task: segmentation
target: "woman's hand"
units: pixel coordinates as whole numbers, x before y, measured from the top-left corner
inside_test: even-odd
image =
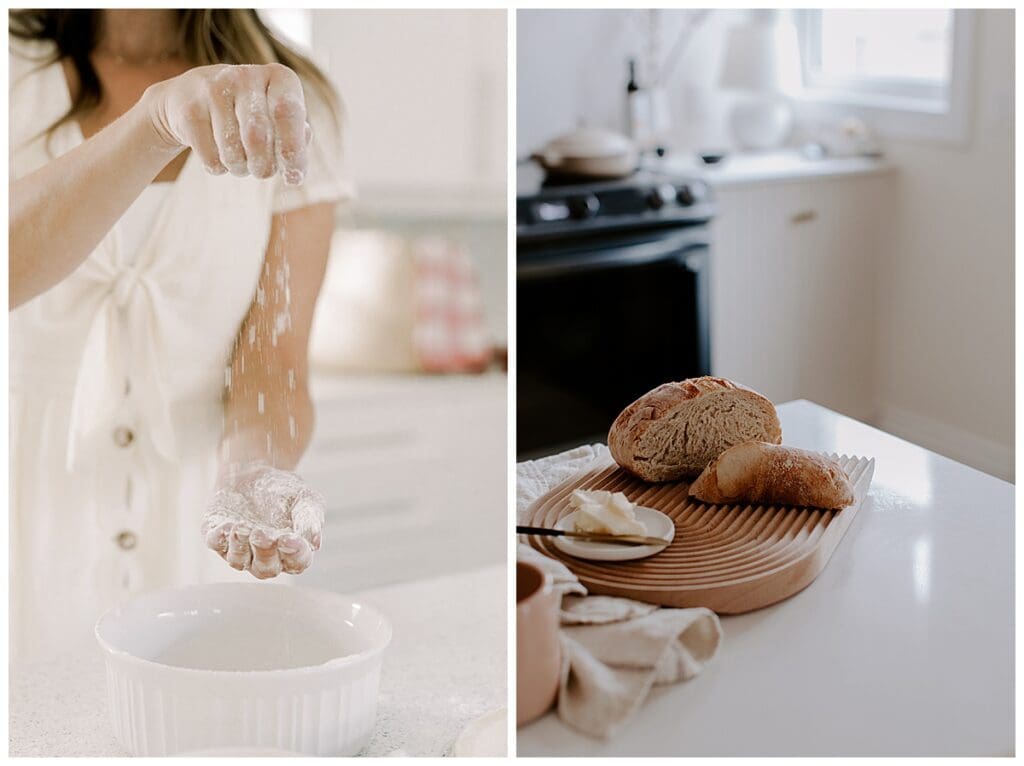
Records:
[[[215,551],[235,569],[246,570],[259,579],[273,578],[282,572],[300,574],[311,564],[314,552],[320,548],[325,504],[322,496],[310,488],[294,473],[277,469],[265,462],[251,462],[231,466],[223,471],[219,485],[204,515],[202,531],[207,546]]]
[[[307,145],[311,137],[302,87],[298,76],[289,68],[279,64],[263,65],[216,65],[194,68],[181,75],[151,86],[142,97],[157,133],[169,147],[189,147],[197,154],[207,171],[214,174],[229,172],[237,176],[251,175],[263,179],[281,172],[287,184],[302,183],[307,167]]]

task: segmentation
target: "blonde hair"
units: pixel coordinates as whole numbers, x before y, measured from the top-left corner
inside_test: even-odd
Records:
[[[259,64],[280,63],[294,70],[306,86],[326,104],[337,128],[343,115],[340,99],[329,81],[313,62],[278,39],[263,22],[254,9],[181,9],[177,10],[180,54],[194,66],[218,64]],[[80,86],[75,93],[69,111],[47,128],[48,135],[62,124],[95,110],[102,98],[102,86],[89,57],[99,41],[102,30],[102,13],[98,10],[31,9],[9,11],[9,34],[23,39],[52,41],[56,47],[55,60],[69,58],[75,68]]]

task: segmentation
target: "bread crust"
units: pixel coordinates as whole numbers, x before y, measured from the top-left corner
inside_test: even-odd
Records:
[[[689,494],[704,502],[718,504],[729,504],[743,502],[816,507],[827,509],[840,509],[854,503],[854,491],[851,482],[837,461],[829,456],[796,448],[759,442],[748,442],[730,448],[709,464],[689,488]]]
[[[763,402],[774,412],[774,405],[765,397],[749,388],[724,378],[711,376],[704,376],[676,382],[665,383],[642,396],[625,408],[616,418],[608,433],[608,445],[612,456],[621,467],[640,478],[649,481],[663,481],[667,479],[652,471],[652,467],[636,460],[636,446],[650,427],[656,424],[658,420],[684,403],[693,401],[704,395],[726,391],[742,392]],[[774,443],[781,443],[781,427],[776,416],[764,438]],[[699,474],[700,468],[688,474]],[[681,478],[685,473],[671,478]]]

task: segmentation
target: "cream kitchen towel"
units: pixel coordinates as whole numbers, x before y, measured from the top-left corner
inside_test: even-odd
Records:
[[[517,466],[517,517],[522,524],[523,515],[532,502],[556,485],[587,469],[608,454],[607,446],[600,444],[582,446],[559,454],[532,461],[521,462]]]
[[[519,544],[517,559],[538,565],[552,576],[556,589],[563,594],[560,614],[563,657],[557,709],[562,721],[597,739],[611,737],[641,705],[654,685],[680,682],[695,677],[717,652],[722,635],[718,617],[707,608],[667,609],[625,598],[586,595],[586,589],[563,563],[545,556],[526,544]]]
[[[721,640],[721,629],[717,616],[706,608],[690,609],[658,609],[645,616],[623,621],[562,628],[563,663],[557,706],[560,719],[592,737],[610,738],[641,705],[654,685],[675,683],[693,678],[716,653]]]
[[[563,660],[557,710],[562,721],[595,738],[610,738],[641,705],[654,685],[674,683],[694,678],[716,654],[723,633],[717,616],[708,609],[664,609],[630,599],[606,596],[589,596],[577,577],[561,562],[548,557],[523,542],[519,544],[517,558],[540,566],[551,575],[556,589],[562,593],[561,613]],[[517,511],[520,519],[531,503],[551,488],[582,471],[607,454],[605,445],[592,445],[517,466]]]

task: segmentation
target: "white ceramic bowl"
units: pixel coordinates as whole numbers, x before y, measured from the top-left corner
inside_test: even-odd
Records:
[[[218,583],[149,593],[109,610],[97,623],[95,633],[105,656],[115,736],[131,754],[141,756],[168,755],[212,748],[270,748],[312,755],[355,755],[367,744],[374,726],[382,653],[391,640],[391,623],[378,611],[334,593],[266,583]]]

